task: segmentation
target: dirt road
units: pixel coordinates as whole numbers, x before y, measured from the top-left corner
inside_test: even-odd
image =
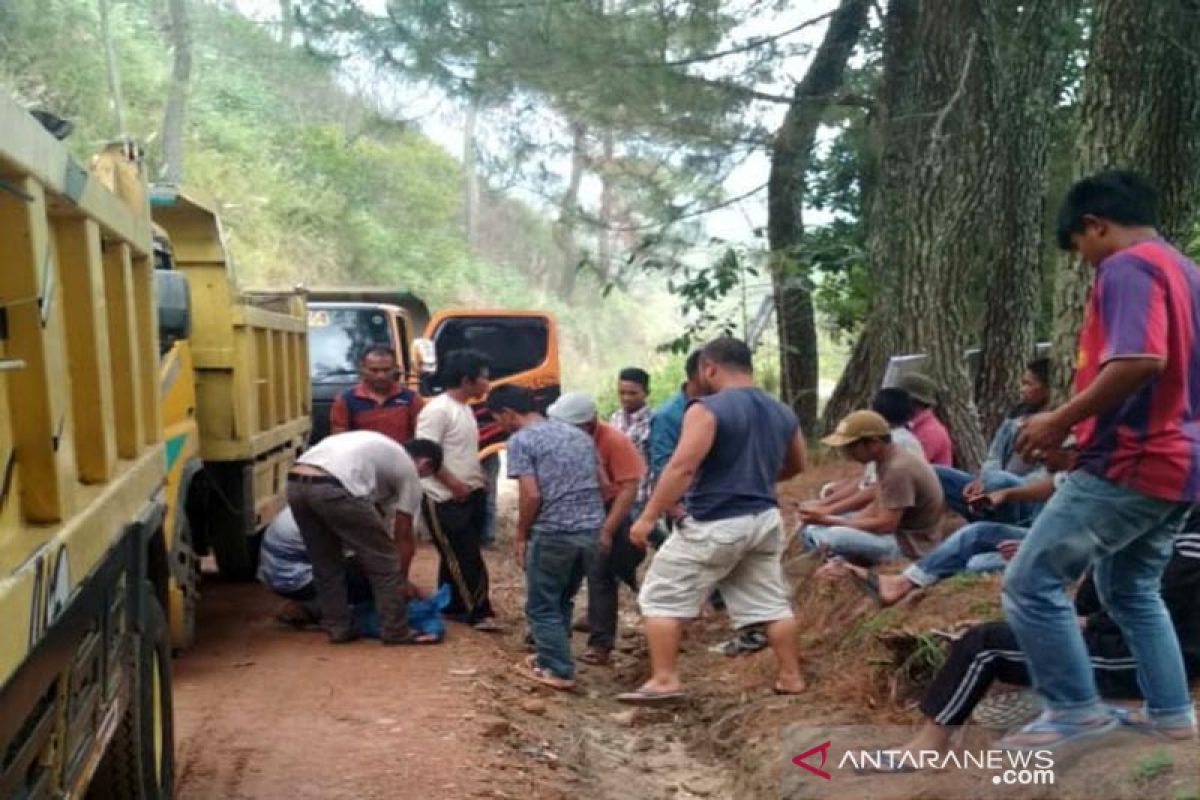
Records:
[[[479,726],[471,723],[472,700],[463,676],[495,656],[496,643],[463,626],[451,626],[450,641],[441,646],[386,648],[371,640],[331,647],[320,633],[288,631],[271,620],[280,603],[255,584],[225,584],[211,581],[204,586],[197,646],[175,660],[175,699],[178,797],[182,800],[389,798],[446,798],[471,796],[487,784],[478,768]],[[428,581],[434,556],[423,551],[416,569]]]

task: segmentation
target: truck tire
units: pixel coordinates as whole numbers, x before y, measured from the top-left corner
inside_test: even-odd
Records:
[[[136,665],[129,704],[89,786],[88,800],[170,800],[173,793],[173,719],[170,640],[165,615],[152,584],[143,582],[145,616],[142,635],[137,639]]]
[[[242,463],[233,463],[208,468],[210,476],[213,480],[215,493],[210,493],[208,508],[208,543],[216,560],[220,576],[227,581],[248,581],[254,579],[258,564],[259,538],[255,536],[255,517],[253,505],[253,475],[250,467]]]
[[[191,526],[186,514],[181,514],[177,517],[176,532],[176,558],[180,559],[180,563],[171,565],[177,577],[171,581],[168,591],[168,611],[172,646],[175,652],[186,650],[194,644],[195,639],[196,617],[199,594],[199,570],[192,539]]]

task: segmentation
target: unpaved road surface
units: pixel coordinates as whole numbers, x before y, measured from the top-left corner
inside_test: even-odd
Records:
[[[372,639],[333,647],[320,632],[297,632],[281,627],[271,619],[281,603],[257,584],[223,584],[209,577],[201,600],[197,646],[175,659],[176,783],[180,800],[391,798],[451,798],[471,796],[487,783],[478,762],[479,726],[470,722],[472,700],[463,676],[494,655],[496,644],[464,626],[451,625],[447,642],[440,646],[385,648]],[[416,570],[427,586],[437,556],[423,550]]]

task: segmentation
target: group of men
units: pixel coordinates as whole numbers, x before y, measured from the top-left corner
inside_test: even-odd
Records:
[[[1002,600],[1008,621],[978,629],[957,644],[923,707],[930,721],[913,745],[947,746],[947,726],[961,721],[992,678],[1024,674],[1044,701],[1045,713],[1004,739],[1007,748],[1048,749],[1124,725],[1178,739],[1196,735],[1187,675],[1197,665],[1195,536],[1179,536],[1200,493],[1200,350],[1200,271],[1154,231],[1155,192],[1134,174],[1111,171],[1077,182],[1059,210],[1058,241],[1096,266],[1096,277],[1081,335],[1074,396],[1050,409],[1048,364],[1033,360],[1024,375],[1021,404],[999,429],[980,474],[955,470],[951,437],[936,416],[937,386],[925,375],[910,374],[876,396],[871,408],[849,414],[824,441],[863,466],[862,475],[801,506],[799,537],[828,561],[824,573],[849,576],[885,604],[961,569],[1006,567]],[[754,384],[751,352],[742,341],[723,336],[690,355],[681,391],[651,412],[646,372],[630,368],[619,375],[621,407],[607,424],[585,394],[565,394],[543,415],[529,390],[511,384],[489,388],[486,360],[474,353],[455,353],[445,360],[447,392],[428,404],[383,380],[389,366],[381,352],[364,357],[364,380],[334,416],[354,432],[333,435],[303,455],[292,472],[289,499],[312,562],[321,618],[333,641],[349,640],[344,548],[353,549],[379,604],[385,644],[421,641],[403,622],[413,517],[423,502],[442,561],[439,580],[455,589],[450,613],[485,629],[493,627],[486,566],[480,551],[487,479],[478,464],[475,419],[467,400],[484,396],[492,417],[508,432],[508,474],[519,486],[513,551],[526,579],[525,616],[534,652],[522,674],[556,690],[575,686],[575,665],[570,646],[575,595],[588,583],[588,663],[605,664],[614,645],[618,585],[636,588],[652,665],[649,680],[619,700],[658,704],[684,695],[676,662],[682,625],[718,594],[735,629],[760,631],[778,661],[774,692],[803,692],[790,594],[780,563],[786,541],[775,486],[806,468],[805,444],[794,413]],[[1093,645],[1108,640],[1107,668],[1122,651],[1123,687],[1146,700],[1142,713],[1117,713],[1100,701]],[[1167,607],[1162,573],[1173,559],[1191,559],[1180,572],[1191,608]],[[1104,611],[1103,636],[1081,631],[1076,615]],[[971,523],[944,540],[941,527],[948,507]],[[1093,590],[1089,604],[1066,593],[1087,572]],[[871,567],[900,558],[913,562],[899,575],[878,574]],[[639,583],[638,567],[651,543],[659,547]],[[360,429],[389,418],[383,434]]]

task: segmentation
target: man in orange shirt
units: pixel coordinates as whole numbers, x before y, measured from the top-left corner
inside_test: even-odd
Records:
[[[400,383],[396,354],[387,346],[373,345],[365,349],[360,359],[360,383],[336,397],[330,411],[330,435],[356,430],[377,431],[402,445],[414,439],[418,416],[424,404],[423,398]],[[410,567],[416,551],[416,540],[412,528],[395,531],[401,573],[411,591],[412,583],[407,583]]]
[[[646,464],[633,441],[618,429],[597,419],[596,405],[588,395],[576,392],[565,394],[547,410],[550,418],[579,428],[592,437],[599,461],[602,496],[605,502],[606,516],[597,546],[597,557],[588,576],[588,610],[589,639],[587,650],[580,658],[587,664],[607,665],[616,638],[619,583],[623,582],[636,592],[638,588],[636,570],[644,556],[644,551],[631,545],[629,540],[630,514],[642,479],[646,472]]]

